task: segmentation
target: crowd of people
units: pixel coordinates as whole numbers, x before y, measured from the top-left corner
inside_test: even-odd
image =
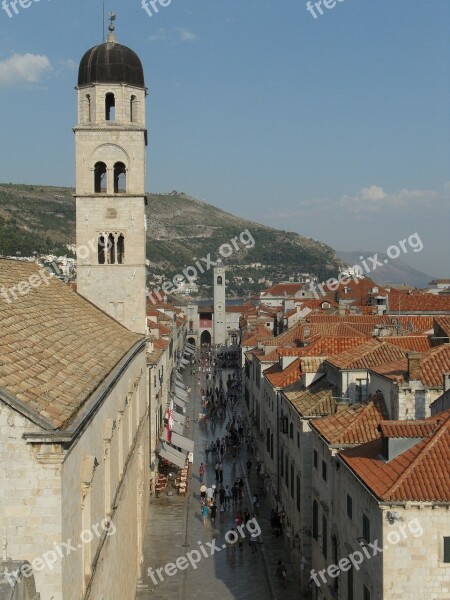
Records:
[[[230,521],[230,516],[237,529],[259,514],[260,497],[258,493],[252,492],[251,501],[246,501],[244,477],[238,475],[237,463],[246,449],[246,475],[249,482],[261,479],[265,475],[263,462],[254,458],[255,444],[245,417],[240,413],[238,401],[242,391],[241,370],[239,366],[239,353],[235,351],[222,351],[218,353],[206,346],[202,351],[198,361],[198,380],[201,387],[202,413],[198,420],[204,424],[204,459],[199,466],[200,494],[200,507],[203,524],[215,524],[217,519]],[[271,511],[271,524],[273,535],[282,536],[284,512],[278,506]],[[236,544],[226,542],[227,553],[235,554],[236,548],[243,549],[243,537],[238,535]],[[276,574],[284,585],[287,571],[283,562],[279,561]],[[250,543],[252,553],[257,552],[258,536],[252,536]]]

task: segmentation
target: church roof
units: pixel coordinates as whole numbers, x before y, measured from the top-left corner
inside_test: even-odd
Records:
[[[131,49],[115,42],[108,41],[108,42],[98,45],[88,50],[82,58],[79,66],[78,81],[78,86],[84,86],[96,83],[121,84],[126,84],[136,87],[145,88],[143,67],[138,55]]]
[[[35,416],[46,428],[65,429],[82,406],[121,361],[145,337],[131,332],[54,277],[49,279],[36,264],[0,258],[0,399],[7,401],[12,398],[19,408],[23,407],[27,415]]]

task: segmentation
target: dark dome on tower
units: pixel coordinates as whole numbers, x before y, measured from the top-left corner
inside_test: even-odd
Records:
[[[127,84],[136,87],[145,87],[144,78],[144,74],[142,64],[137,54],[129,48],[115,42],[109,41],[92,48],[85,53],[80,63],[78,77],[78,86],[83,86],[97,83],[120,84]]]

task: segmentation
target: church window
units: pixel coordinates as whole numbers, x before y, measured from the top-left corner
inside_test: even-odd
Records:
[[[91,98],[89,94],[87,94],[86,97],[86,120],[89,122],[91,122]]]
[[[94,167],[94,189],[95,193],[106,193],[107,189],[106,188],[106,183],[107,179],[106,175],[107,169],[106,164],[102,162],[97,162]]]
[[[217,283],[218,285],[222,285],[223,281],[222,276],[218,276],[217,279]]]
[[[102,234],[98,236],[98,264],[105,264],[105,247],[106,243],[105,240],[105,236]]]
[[[136,122],[137,120],[137,97],[133,95],[132,94],[130,101],[130,121],[132,122]]]
[[[125,255],[124,240],[124,235],[120,234],[117,241],[117,263],[120,264],[124,264]]]
[[[107,262],[109,264],[114,264],[115,262],[116,247],[115,242],[115,236],[111,233],[109,233],[107,241],[108,241],[106,250]]]
[[[114,193],[126,193],[126,166],[121,162],[119,162],[114,165]]]
[[[108,121],[114,121],[115,119],[115,97],[113,93],[107,93],[105,99],[105,120]]]

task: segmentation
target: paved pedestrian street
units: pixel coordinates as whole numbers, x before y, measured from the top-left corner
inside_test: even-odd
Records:
[[[144,581],[149,587],[138,594],[139,600],[208,600],[215,598],[222,600],[256,600],[301,599],[296,582],[296,575],[289,562],[282,539],[274,537],[271,532],[269,499],[261,498],[256,520],[242,526],[244,538],[242,546],[237,543],[225,550],[225,536],[232,528],[236,528],[235,518],[238,510],[253,512],[250,493],[260,491],[254,467],[249,481],[246,471],[247,454],[243,447],[238,461],[233,466],[230,453],[226,453],[223,462],[223,484],[231,487],[238,477],[243,477],[245,484],[242,504],[232,505],[223,513],[218,512],[214,525],[209,517],[205,526],[201,515],[199,466],[202,461],[206,467],[204,480],[208,485],[217,484],[212,456],[207,460],[204,443],[226,435],[225,426],[232,413],[229,407],[225,418],[214,425],[208,422],[200,424],[197,419],[202,407],[200,389],[208,387],[203,375],[200,381],[189,372],[184,375],[184,382],[192,388],[192,399],[188,406],[190,429],[186,435],[195,441],[194,463],[189,484],[188,494],[184,496],[161,494],[159,498],[151,497],[148,524],[145,532]],[[281,558],[288,567],[287,585],[283,589],[276,577],[276,564]],[[258,538],[257,551],[252,553],[249,528],[256,530],[261,527],[262,531]],[[177,559],[181,568],[169,567],[167,575],[165,568],[168,563],[176,563]],[[241,413],[243,407],[238,402],[233,413]],[[229,371],[223,369],[222,376],[224,384]],[[256,459],[252,454],[251,458],[255,466]]]

